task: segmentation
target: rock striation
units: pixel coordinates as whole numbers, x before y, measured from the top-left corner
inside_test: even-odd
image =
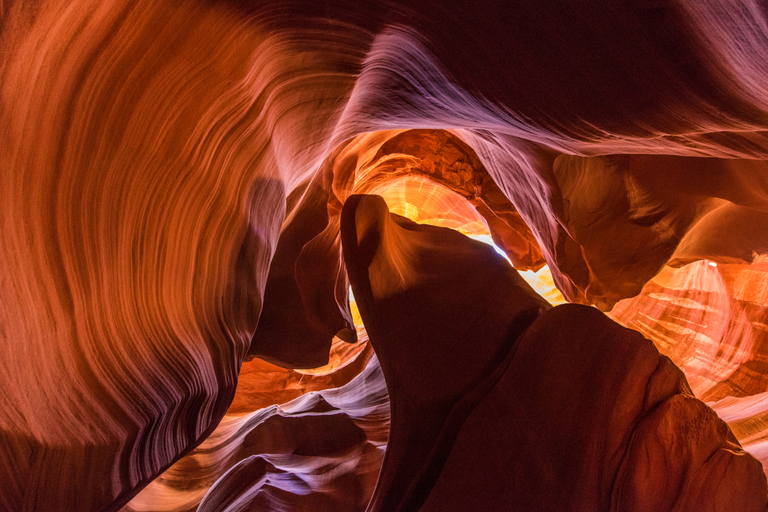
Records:
[[[551,282],[568,302],[596,306],[651,341],[683,371],[695,394],[720,413],[746,448],[767,463],[766,258],[768,251],[768,13],[760,0],[662,0],[638,5],[597,1],[542,2],[239,0],[15,0],[0,2],[0,396],[0,511],[180,510],[255,507],[364,508],[387,435],[382,388],[355,379],[379,360],[392,400],[391,440],[371,507],[448,506],[457,469],[475,448],[472,411],[481,411],[484,401],[470,392],[498,371],[500,382],[533,387],[534,376],[501,369],[508,345],[524,346],[526,327],[551,317],[553,330],[613,331],[617,340],[637,339],[649,356],[628,356],[600,337],[584,334],[573,342],[587,358],[590,343],[604,348],[606,369],[653,361],[653,348],[592,311],[563,319],[546,304],[490,249],[466,241],[464,235],[488,235],[519,271],[551,271]],[[671,370],[664,377],[674,391],[619,430],[633,438],[616,472],[609,506],[692,509],[761,496],[763,482],[728,430],[689,391],[682,376]],[[388,236],[381,262],[343,242],[346,211],[371,210],[372,222],[353,229]],[[564,363],[537,377],[545,407],[559,407],[557,391],[587,385]],[[387,216],[375,194],[429,214],[429,219],[464,232],[448,234]],[[405,367],[413,369],[406,380],[449,372],[449,384],[434,397],[412,397],[397,390]],[[436,341],[439,332],[456,350],[436,363],[426,354],[386,354],[413,337]],[[349,393],[354,381],[363,412],[300,398],[304,392]],[[422,441],[452,424],[437,467]],[[348,300],[350,281],[377,353],[375,360]],[[314,434],[304,424],[351,435],[349,444]],[[326,455],[344,468],[323,484],[320,469]],[[662,483],[635,472],[665,464],[671,472]],[[263,450],[315,460],[283,465]],[[254,440],[284,430],[285,437],[241,447],[250,430]],[[541,351],[568,351],[554,332]],[[425,466],[399,467],[411,450]],[[606,387],[630,382],[603,371]],[[455,406],[463,410],[464,422],[447,419]],[[456,337],[477,340],[470,355]],[[194,489],[176,483],[196,473]],[[681,445],[671,424],[690,434]],[[287,416],[268,409],[282,404],[291,411]]]

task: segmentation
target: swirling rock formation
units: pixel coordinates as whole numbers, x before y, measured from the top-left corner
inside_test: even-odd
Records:
[[[650,339],[683,370],[698,394],[724,415],[744,444],[766,462],[766,272],[768,193],[768,15],[761,1],[662,0],[648,4],[435,1],[59,0],[0,2],[0,399],[0,510],[119,510],[146,487],[129,509],[158,510],[260,506],[364,507],[387,430],[380,385],[366,387],[354,377],[374,361],[348,303],[347,270],[339,232],[344,205],[353,194],[380,194],[392,202],[406,196],[430,218],[470,234],[490,236],[519,270],[550,270],[553,283],[569,302],[595,305]],[[387,253],[402,260],[405,277],[429,300],[435,288],[452,321],[472,311],[464,332],[486,332],[471,369],[446,356],[456,385],[432,405],[393,394],[393,440],[381,478],[373,507],[399,503],[422,477],[397,467],[403,452],[439,427],[438,413],[462,402],[478,379],[488,378],[507,339],[506,327],[523,303],[510,304],[504,287],[517,279],[491,251],[476,247],[450,258],[466,275],[454,276],[438,263],[411,260],[402,248]],[[627,491],[616,499],[662,509],[687,493],[640,492],[636,469],[657,464],[632,457],[644,445],[655,461],[664,453],[679,453],[682,467],[695,468],[706,449],[718,456],[693,479],[682,475],[678,489],[703,489],[716,480],[761,497],[763,481],[746,472],[743,456],[728,433],[683,387],[654,413],[639,415],[627,462],[615,475]],[[353,412],[343,400],[329,406],[298,397],[302,392],[352,388],[367,412]],[[330,456],[345,468],[323,484],[308,460],[282,465],[263,450],[280,452],[285,458]],[[702,442],[680,445],[667,434],[668,425],[698,423],[703,417]],[[302,422],[355,433],[353,445],[311,437]],[[459,307],[449,282],[431,284],[430,275],[494,297]],[[436,491],[452,484],[457,463],[446,462],[444,475],[427,474]],[[416,333],[448,328],[430,315],[410,319]],[[292,434],[242,450],[241,439],[267,437],[284,426]],[[387,222],[403,241],[424,231],[400,220]],[[367,276],[377,290],[399,285],[394,272]],[[365,296],[364,316],[374,319],[391,307]],[[401,407],[430,421],[411,435]],[[542,373],[540,385],[553,393],[580,383],[561,382]],[[194,489],[163,484],[199,472]],[[475,448],[456,432],[459,460]],[[293,401],[286,416],[264,409]],[[371,334],[397,340],[388,334],[372,319]],[[425,310],[391,305],[406,317]],[[389,387],[398,381],[381,356]],[[360,492],[344,502],[345,482]],[[429,360],[401,357],[396,366]],[[524,303],[545,304],[526,291]]]
[[[682,373],[641,336],[614,323],[595,310],[581,306],[559,306],[551,311],[491,249],[445,229],[418,225],[388,213],[385,203],[374,196],[354,196],[347,200],[341,226],[344,253],[352,285],[390,390],[392,423],[389,446],[369,510],[664,510],[695,511],[724,509],[760,511],[768,507],[768,486],[758,461],[744,452],[726,425],[692,393]],[[485,314],[484,299],[497,305],[492,316]],[[471,264],[481,264],[482,270],[467,272]],[[408,314],[421,307],[422,315]]]
[[[475,390],[500,363],[516,339],[547,305],[491,247],[450,230],[418,225],[401,217],[391,217],[383,200],[375,196],[358,196],[347,199],[341,221],[342,242],[349,275],[362,315],[381,361],[390,396],[392,416],[389,445],[370,510],[412,509],[419,506],[425,488],[429,489],[440,470],[440,461],[452,443],[455,430],[474,403]],[[494,304],[494,314],[488,314],[486,300]],[[484,268],[479,272],[471,272],[477,266]]]

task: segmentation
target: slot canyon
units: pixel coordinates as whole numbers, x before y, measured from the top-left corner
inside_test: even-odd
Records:
[[[762,0],[543,1],[387,0],[0,0],[0,511],[17,512],[416,512],[768,512],[768,5]]]

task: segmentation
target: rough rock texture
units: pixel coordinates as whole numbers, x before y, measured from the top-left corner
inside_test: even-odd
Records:
[[[338,235],[341,210],[349,195],[375,192],[414,176],[445,188],[481,216],[472,214],[520,269],[550,268],[554,284],[569,301],[616,309],[616,318],[657,342],[734,423],[734,431],[767,459],[766,305],[764,264],[768,207],[768,14],[761,0],[662,0],[654,2],[531,2],[291,0],[15,0],[0,2],[0,392],[0,510],[118,510],[175,463],[194,470],[183,458],[208,437],[237,402],[238,379],[245,360],[258,355],[287,367],[323,365],[335,336],[354,341]],[[706,265],[716,263],[720,276],[667,278],[660,273]],[[297,374],[256,363],[250,387],[261,387],[269,373],[291,381]],[[278,384],[267,406],[291,399]],[[172,508],[170,493],[157,500],[156,509]],[[192,497],[176,493],[192,509],[203,496]],[[455,207],[453,221],[461,224],[467,208]],[[477,306],[490,314],[497,304],[487,301]],[[318,387],[344,385],[347,375]],[[465,266],[480,278],[480,264]]]

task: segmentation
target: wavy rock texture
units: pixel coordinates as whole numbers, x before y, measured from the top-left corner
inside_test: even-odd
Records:
[[[263,407],[287,403],[304,390],[292,368],[332,365],[310,390],[347,389],[371,353],[348,343],[356,338],[339,235],[342,207],[352,194],[392,192],[395,180],[412,191],[425,181],[450,191],[434,195],[452,226],[471,234],[488,233],[520,270],[550,268],[553,282],[568,301],[596,305],[652,340],[684,370],[696,392],[732,423],[735,434],[765,462],[765,308],[768,195],[768,20],[764,4],[754,0],[663,0],[649,4],[432,1],[350,2],[211,0],[45,0],[0,2],[0,389],[0,510],[118,510],[172,465],[186,476],[201,471],[194,490],[169,487],[130,507],[158,510],[260,506],[364,507],[385,437],[380,385],[354,392],[378,423],[375,435],[361,426],[366,415],[346,403],[294,402],[282,416]],[[669,436],[647,441],[669,424],[707,418],[713,453],[734,441],[703,408],[685,397],[634,430],[655,461],[678,445]],[[302,440],[305,423],[352,433],[353,444]],[[215,464],[193,450],[221,424],[222,432],[206,441],[245,458]],[[345,468],[324,482],[314,480],[325,462],[293,459],[329,455]],[[379,486],[407,490],[407,471],[385,466]],[[277,424],[287,437],[242,451],[238,439],[268,437]],[[463,263],[469,289],[484,281],[481,265]],[[706,480],[731,483],[742,469],[719,473],[719,457]],[[479,318],[493,318],[501,304],[473,303]],[[639,485],[631,467],[620,470],[631,491]],[[679,455],[691,468],[698,464],[697,450]],[[360,492],[343,502],[345,481]],[[408,267],[417,274],[433,270],[423,263]],[[393,401],[393,437],[401,429]],[[312,445],[317,450],[305,456],[294,447]],[[489,327],[479,319],[466,332]],[[678,498],[660,495],[660,508]],[[698,489],[707,481],[679,480]],[[414,325],[435,325],[428,314]],[[282,463],[263,449],[285,454]],[[494,334],[482,350],[494,350]],[[457,382],[471,375],[456,369]]]
[[[386,388],[377,359],[373,356],[365,334],[362,330],[360,349],[351,354],[343,354],[351,346],[338,339],[332,358],[339,357],[338,361],[320,371],[309,374],[286,370],[255,360],[244,365],[235,399],[227,414],[214,432],[197,448],[166,471],[123,508],[127,511],[238,510],[361,510],[365,508],[375,484],[389,433],[389,408]]]
[[[765,449],[765,436],[768,428],[764,420],[766,408],[764,397],[768,385],[765,342],[768,331],[768,301],[766,284],[768,267],[764,257],[749,264],[717,264],[712,261],[700,261],[678,268],[667,267],[644,286],[642,293],[636,297],[620,301],[610,314],[613,319],[653,340],[657,347],[684,371],[696,395],[707,401],[722,418],[727,421],[743,445],[768,467],[768,454]]]
[[[375,196],[351,196],[345,205],[341,225],[344,254],[352,286],[382,366],[391,400],[392,423],[387,453],[369,510],[709,510],[764,510],[768,504],[768,487],[759,462],[742,450],[732,433],[714,412],[694,397],[681,371],[639,334],[619,326],[594,309],[581,306],[560,306],[550,311],[525,283],[489,248],[446,229],[418,225],[389,213],[383,200]],[[491,315],[483,315],[485,299],[498,304]],[[468,264],[480,264],[483,269],[470,274],[463,269]],[[412,312],[423,307],[421,316]]]
[[[564,226],[575,245],[566,243],[563,257],[567,260],[580,261],[585,266],[583,275],[573,274],[591,302],[610,307],[619,299],[637,295],[645,283],[657,273],[665,262],[678,266],[684,263],[706,259],[723,263],[751,263],[754,254],[768,253],[768,215],[765,177],[768,167],[764,162],[643,155],[627,155],[587,158],[564,155],[555,160],[554,171],[562,192]]]

